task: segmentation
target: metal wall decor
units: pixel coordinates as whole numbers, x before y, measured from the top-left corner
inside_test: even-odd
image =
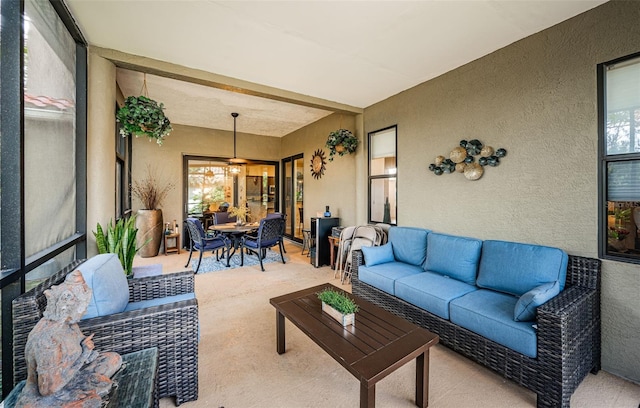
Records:
[[[321,149],[317,149],[312,156],[310,163],[311,171],[312,176],[316,179],[321,178],[326,168],[325,152]]]
[[[441,155],[435,157],[435,162],[429,165],[429,170],[433,172],[437,175],[456,172],[464,174],[465,178],[472,181],[480,179],[483,175],[485,166],[489,166],[494,167],[499,165],[501,158],[505,157],[507,153],[506,149],[502,148],[495,150],[490,146],[486,146],[477,139],[469,140],[461,140],[459,146],[451,150],[448,159]],[[474,156],[480,156],[477,162]]]

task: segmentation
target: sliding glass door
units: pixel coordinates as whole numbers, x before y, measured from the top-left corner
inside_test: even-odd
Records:
[[[249,220],[258,221],[269,213],[276,211],[278,205],[277,194],[277,186],[278,164],[271,162],[259,162],[255,161],[241,165],[229,165],[228,159],[202,156],[184,156],[184,185],[183,197],[184,205],[184,217],[200,218],[206,226],[206,219],[214,212],[226,207],[243,205],[249,209]]]
[[[302,242],[302,232],[305,217],[303,203],[304,179],[304,156],[302,154],[283,159],[283,178],[282,182],[283,190],[283,211],[287,216],[287,222],[285,232],[285,236],[295,241]]]

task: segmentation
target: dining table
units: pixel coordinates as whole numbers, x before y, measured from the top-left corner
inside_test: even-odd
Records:
[[[257,222],[240,224],[234,223],[215,224],[208,227],[208,231],[212,231],[215,233],[219,233],[223,234],[230,239],[232,243],[232,247],[228,257],[227,258],[227,265],[231,258],[239,247],[243,236],[248,233],[257,230],[260,224]]]

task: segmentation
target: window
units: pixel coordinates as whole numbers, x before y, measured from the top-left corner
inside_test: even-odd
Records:
[[[396,225],[397,221],[397,186],[396,188],[397,178],[396,143],[397,135],[397,126],[390,127],[369,133],[369,222],[373,223],[380,222]]]
[[[0,274],[0,299],[3,311],[10,311],[13,299],[75,258],[86,258],[86,44],[63,2],[58,0],[25,0],[21,1],[2,1],[0,12],[2,19],[1,31],[0,110],[1,135],[0,140],[0,193],[2,234],[0,234],[0,251],[3,269]],[[13,384],[12,361],[12,313],[2,313],[2,340],[1,357],[3,398],[10,392]]]
[[[129,187],[131,184],[131,161],[132,137],[123,137],[120,133],[120,123],[116,121],[115,143],[116,149],[116,172],[115,176],[116,184],[116,219],[124,218],[131,213],[131,191]],[[116,105],[116,112],[118,108]]]
[[[636,263],[640,263],[640,54],[598,65],[599,116],[601,164],[600,175],[601,184],[600,211],[600,257]]]

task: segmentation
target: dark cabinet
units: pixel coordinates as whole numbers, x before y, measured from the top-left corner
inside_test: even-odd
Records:
[[[330,244],[328,238],[330,236],[333,227],[339,226],[339,217],[311,217],[311,235],[314,246],[311,247],[310,254],[310,262],[315,267],[320,267],[324,265],[330,265]]]

